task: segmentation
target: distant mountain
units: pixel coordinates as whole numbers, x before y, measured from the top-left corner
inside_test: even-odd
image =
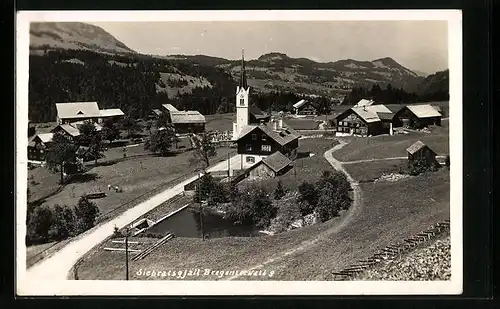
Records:
[[[123,43],[101,28],[90,24],[77,22],[35,22],[30,24],[30,50],[33,52],[55,49],[76,50],[88,50],[97,52],[116,53],[135,53],[135,51],[128,47]]]
[[[424,77],[428,77],[426,76],[431,75],[429,73],[421,71],[415,70],[411,70],[414,72],[419,76]]]

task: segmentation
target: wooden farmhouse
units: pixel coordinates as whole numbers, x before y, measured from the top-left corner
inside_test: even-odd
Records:
[[[257,163],[263,159],[278,151],[287,157],[292,160],[296,158],[300,135],[281,121],[273,121],[267,124],[253,125],[248,125],[244,127],[237,140],[237,152],[241,157],[241,169],[245,169]]]
[[[57,124],[65,124],[84,121],[88,120],[94,122],[98,123],[102,123],[106,119],[110,118],[118,122],[124,117],[124,113],[118,108],[108,109],[104,109],[100,110],[98,106],[97,102],[69,102],[65,103],[56,103],[57,117]]]
[[[172,124],[176,132],[181,134],[184,133],[201,133],[205,131],[205,125],[206,121],[205,117],[200,112],[196,111],[180,111],[171,104],[162,104],[163,109],[160,113],[166,113],[167,117],[167,122]]]
[[[31,139],[29,140],[28,145],[28,160],[39,161],[44,161],[45,159],[47,149],[50,145],[51,141],[52,141],[53,133],[41,133],[36,135]]]
[[[395,113],[394,120],[394,125],[398,127],[410,128],[415,129],[420,129],[426,127],[430,125],[436,125],[441,126],[441,121],[442,115],[436,108],[431,105],[427,104],[421,105],[409,105],[404,107]]]
[[[393,124],[393,120],[394,114],[385,106],[380,104],[378,105],[364,105],[360,107],[353,107],[338,115],[335,119],[335,125],[338,133],[345,135],[353,135],[366,136],[384,134],[392,134]]]
[[[317,111],[316,109],[311,102],[304,99],[301,100],[297,102],[298,103],[293,104],[294,114],[300,116],[306,116],[317,115]]]
[[[409,163],[411,163],[415,161],[416,160],[420,160],[424,159],[426,162],[428,166],[430,166],[439,167],[440,165],[436,158],[437,154],[431,149],[421,141],[418,141],[414,143],[414,144],[407,148],[408,158]]]

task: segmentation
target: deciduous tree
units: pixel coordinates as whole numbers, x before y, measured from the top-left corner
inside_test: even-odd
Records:
[[[53,136],[52,141],[49,146],[47,150],[46,157],[46,162],[49,169],[54,172],[60,171],[60,183],[63,183],[64,179],[64,167],[66,163],[74,163],[76,158],[76,145],[62,134],[63,133],[57,132]]]

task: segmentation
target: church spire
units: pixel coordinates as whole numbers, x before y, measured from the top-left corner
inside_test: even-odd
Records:
[[[241,72],[240,83],[240,87],[246,89],[247,87],[247,83],[245,67],[244,58],[244,49],[242,49],[242,55]]]

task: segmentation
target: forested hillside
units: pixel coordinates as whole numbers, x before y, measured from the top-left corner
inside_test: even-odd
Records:
[[[137,55],[131,56],[125,56],[102,54],[86,51],[59,50],[46,52],[42,55],[30,55],[29,103],[29,119],[34,122],[47,122],[56,120],[55,103],[60,102],[89,101],[97,101],[100,108],[118,107],[122,109],[125,113],[134,117],[145,117],[152,108],[156,108],[165,103],[173,103],[180,109],[196,109],[205,114],[227,111],[219,108],[221,100],[233,100],[236,83],[228,73],[214,67],[186,65],[180,63],[172,64],[168,60]],[[168,85],[161,85],[161,74],[174,73],[187,79],[204,78],[211,86],[194,87],[187,93],[180,94],[175,98],[169,98],[166,92],[160,90]],[[175,84],[170,87],[180,86]]]

